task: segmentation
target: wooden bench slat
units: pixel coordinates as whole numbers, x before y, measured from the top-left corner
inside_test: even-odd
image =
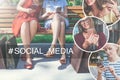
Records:
[[[13,18],[18,14],[12,14],[8,13],[10,14],[4,14],[0,15],[0,19],[3,18]]]
[[[5,10],[0,10],[0,14],[10,13],[11,14],[17,13],[17,11]]]
[[[9,7],[3,6],[5,7],[0,7],[0,10],[16,10],[16,7],[10,6]]]
[[[11,27],[13,25],[10,23],[2,23],[1,25],[0,23],[0,28],[3,27],[8,28],[6,27]]]
[[[84,14],[79,14],[79,17],[83,18],[84,16]]]
[[[6,18],[8,19],[1,19],[0,17],[0,23],[6,23],[4,22],[10,23],[11,21],[11,24],[14,19],[13,18],[11,19]]]
[[[69,10],[68,13],[82,13],[82,11],[80,10]]]
[[[70,9],[81,9],[82,11],[82,6],[67,6],[68,11]]]
[[[0,28],[0,34],[8,34],[6,33],[11,34],[14,32],[12,32],[12,28]]]

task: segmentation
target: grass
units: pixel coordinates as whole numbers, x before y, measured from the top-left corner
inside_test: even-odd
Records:
[[[32,43],[51,43],[52,41],[52,35],[36,35],[32,41]],[[72,35],[66,35],[65,37],[67,38],[65,38],[66,40],[65,39],[66,43],[73,43]],[[20,37],[15,39],[17,40],[17,43],[22,43],[22,41]]]

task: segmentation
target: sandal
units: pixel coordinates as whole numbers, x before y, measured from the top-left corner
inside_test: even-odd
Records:
[[[48,53],[44,54],[45,57],[50,58],[54,56],[55,52],[55,50],[52,50],[56,47],[54,46],[50,47],[50,49],[46,52]]]
[[[33,63],[31,58],[27,58],[26,56],[26,65],[25,63],[24,68],[28,69],[32,69],[33,68],[33,64],[31,63]]]
[[[24,68],[28,69],[32,69],[33,67],[33,65],[32,64],[28,64],[28,63],[24,65]]]
[[[63,54],[62,55],[59,61],[60,61],[61,64],[66,64],[66,56],[67,55]]]

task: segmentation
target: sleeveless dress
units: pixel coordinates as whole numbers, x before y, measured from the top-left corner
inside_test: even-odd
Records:
[[[33,0],[26,0],[24,6],[23,4],[23,8],[33,8],[35,9],[35,12],[34,12],[30,14],[29,14],[25,12],[20,11],[15,18],[12,25],[12,29],[14,36],[16,36],[17,37],[20,33],[21,26],[24,22],[28,22],[34,20],[36,20],[38,23],[38,18],[40,10],[41,9],[40,6],[36,6],[35,8],[35,6],[33,7]],[[39,22],[38,24],[37,22],[37,27],[40,28]]]

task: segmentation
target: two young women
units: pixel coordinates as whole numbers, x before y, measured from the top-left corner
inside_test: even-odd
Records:
[[[45,23],[45,28],[51,28],[53,32],[53,40],[50,49],[54,49],[56,46],[57,40],[59,41],[61,48],[65,48],[65,27],[69,25],[69,24],[66,18],[67,18],[67,7],[66,9],[67,4],[66,0],[35,0],[20,0],[20,1],[17,6],[17,10],[19,11],[13,22],[12,28],[13,32],[16,37],[19,35],[21,36],[23,44],[25,49],[30,48],[30,44],[37,31],[40,26],[38,20],[38,18],[42,20],[42,19],[46,20]],[[26,54],[23,55],[23,59],[25,56],[25,59],[26,63],[24,67],[28,69],[30,69],[34,66],[32,66],[32,61],[31,56],[29,51],[26,51]],[[67,63],[66,62],[66,58],[65,51],[62,51],[61,53],[62,55],[60,59],[61,64]],[[50,57],[54,55],[56,53],[49,51],[45,54],[46,57]],[[61,11],[57,12],[55,10],[56,7],[60,7],[61,9]],[[40,14],[43,12],[43,15]]]

